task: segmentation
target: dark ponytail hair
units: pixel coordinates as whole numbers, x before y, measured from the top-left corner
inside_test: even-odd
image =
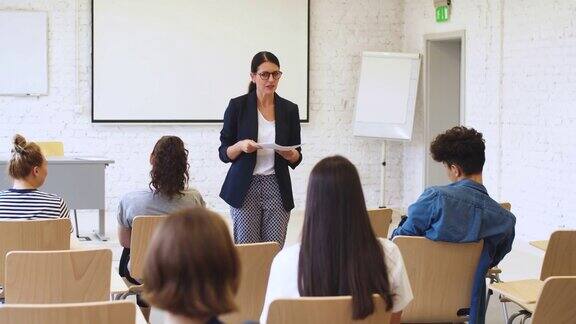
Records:
[[[280,64],[278,59],[273,53],[265,51],[261,51],[256,54],[253,58],[251,64],[251,73],[256,73],[260,65],[265,62],[269,62],[273,63],[279,67],[280,67]],[[248,93],[249,93],[256,90],[256,84],[251,81],[248,88]]]
[[[152,166],[150,173],[151,178],[150,187],[155,193],[164,195],[170,199],[177,195],[183,195],[183,192],[186,188],[189,178],[189,172],[188,174],[189,165],[187,161],[188,157],[188,151],[185,147],[183,142],[178,136],[163,136],[156,144],[153,150],[151,158]]]
[[[354,165],[343,156],[332,156],[319,161],[312,170],[309,178],[298,268],[298,287],[301,296],[335,296],[352,295],[353,319],[364,319],[375,311],[372,294],[378,294],[385,300],[388,311],[394,307],[384,252],[381,244],[376,237],[372,229],[366,207],[359,175]]]

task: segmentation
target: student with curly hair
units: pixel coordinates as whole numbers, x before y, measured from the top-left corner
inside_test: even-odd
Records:
[[[485,160],[485,144],[481,133],[472,128],[457,126],[437,136],[430,146],[430,151],[434,160],[444,164],[448,176],[452,183],[446,186],[436,186],[426,189],[416,202],[408,208],[408,216],[394,232],[393,236],[401,235],[408,236],[423,236],[431,240],[461,243],[484,240],[484,246],[476,272],[470,309],[470,324],[484,323],[485,307],[485,276],[488,269],[498,264],[511,249],[514,236],[515,216],[490,197],[483,183],[482,173]]]
[[[188,188],[189,173],[188,152],[182,140],[176,136],[163,136],[156,144],[150,156],[150,163],[152,167],[150,174],[151,179],[148,190],[135,191],[127,194],[122,197],[119,204],[117,217],[119,225],[118,229],[119,243],[124,247],[121,258],[119,269],[120,275],[136,285],[139,278],[134,279],[130,275],[128,267],[130,252],[130,245],[132,222],[136,216],[147,215],[158,215],[169,214],[182,209],[206,205],[201,195],[197,190]],[[145,306],[140,300],[139,305]],[[143,309],[143,313],[150,311]]]

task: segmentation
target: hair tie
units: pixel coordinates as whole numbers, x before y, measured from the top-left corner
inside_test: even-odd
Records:
[[[23,154],[25,152],[24,148],[19,145],[14,145],[14,150],[13,148],[12,153],[13,153],[17,152],[15,153]]]

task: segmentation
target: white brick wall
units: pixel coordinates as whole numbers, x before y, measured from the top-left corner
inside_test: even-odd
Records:
[[[227,205],[217,196],[228,166],[218,160],[217,151],[220,126],[176,125],[98,125],[90,123],[90,55],[91,41],[90,0],[0,0],[0,9],[46,10],[49,14],[49,96],[37,98],[0,97],[0,151],[5,152],[10,148],[10,139],[17,131],[31,139],[42,140],[55,139],[64,141],[66,155],[103,156],[117,161],[107,169],[107,183],[108,229],[115,228],[114,215],[119,197],[125,192],[146,187],[148,182],[148,156],[156,140],[164,134],[173,134],[182,137],[190,150],[191,184],[201,191],[210,207],[227,212]],[[303,125],[304,161],[292,174],[297,209],[304,209],[306,180],[312,167],[320,158],[333,154],[342,154],[352,159],[360,171],[368,204],[374,206],[378,205],[380,168],[380,141],[352,138],[351,127],[356,83],[361,51],[368,50],[398,51],[402,43],[401,1],[354,1],[311,0],[310,65],[310,124]],[[401,145],[391,143],[388,150],[390,169],[387,176],[388,204],[398,205],[402,202],[401,182]],[[76,8],[78,4],[78,34],[76,34]],[[78,75],[76,68],[76,49],[78,45],[78,54]]]
[[[469,0],[454,1],[450,23],[436,24],[431,0],[406,0],[404,10],[404,50],[424,53],[423,34],[466,29],[467,34],[466,81],[466,123],[483,132],[487,143],[487,164],[485,168],[485,182],[490,194],[498,200],[510,201],[518,221],[516,230],[519,238],[528,240],[545,238],[556,228],[576,228],[576,190],[573,186],[576,181],[576,173],[572,172],[576,163],[576,114],[573,106],[576,99],[576,2],[560,0],[539,1],[533,0],[489,0],[485,1]],[[417,111],[414,141],[404,147],[404,203],[410,203],[421,192],[424,150],[428,146],[423,141],[423,107],[420,95]]]
[[[455,0],[450,23],[436,24],[431,0],[311,0],[310,89],[310,125],[303,125],[304,163],[292,174],[297,210],[304,207],[306,180],[312,166],[322,157],[338,153],[350,157],[359,168],[368,204],[373,207],[378,204],[379,186],[380,141],[352,138],[351,129],[355,91],[361,51],[368,50],[423,52],[423,34],[466,29],[467,36],[466,123],[484,132],[487,143],[487,164],[485,168],[485,183],[491,195],[498,199],[511,201],[518,219],[517,236],[526,239],[544,238],[557,227],[576,227],[576,191],[572,186],[576,181],[574,169],[576,162],[576,113],[572,106],[576,99],[576,2],[561,0],[538,1],[534,0]],[[148,155],[155,141],[164,134],[174,134],[182,137],[190,148],[192,184],[204,194],[209,205],[224,212],[228,208],[217,196],[227,168],[217,157],[219,126],[180,125],[176,126],[96,125],[90,124],[90,0],[78,0],[79,31],[76,35],[76,0],[0,0],[0,9],[22,9],[45,10],[49,12],[49,48],[50,96],[37,98],[0,97],[0,146],[8,150],[10,137],[17,131],[33,139],[62,139],[69,155],[101,155],[117,161],[107,171],[107,199],[109,220],[113,219],[118,198],[125,192],[146,186],[148,179]],[[418,99],[413,141],[409,144],[389,143],[387,151],[388,161],[386,184],[387,205],[398,206],[410,204],[421,193],[424,155],[428,145],[423,139],[423,109],[421,93]],[[78,37],[79,70],[77,83],[76,60],[76,41]]]

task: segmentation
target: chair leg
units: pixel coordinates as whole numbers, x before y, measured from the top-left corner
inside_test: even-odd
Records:
[[[74,217],[75,225],[76,237],[81,240],[89,241],[91,240],[90,237],[86,236],[80,236],[79,233],[79,227],[77,217],[77,211],[78,210],[74,209]]]
[[[532,314],[529,313],[525,314],[521,321],[521,324],[525,324],[526,320],[530,318],[532,316],[530,315]]]
[[[79,238],[80,238],[79,233],[79,228],[77,218],[77,211],[78,210],[74,209],[74,217],[75,225],[76,237]]]
[[[505,302],[501,302],[503,314],[504,315],[504,319],[507,320],[509,316],[508,315],[507,303]]]
[[[486,300],[486,304],[485,311],[486,313],[488,309],[491,296],[493,293],[494,292],[490,289],[488,289]]]
[[[524,316],[522,320],[521,319],[521,324],[524,323],[525,319],[531,316],[531,313],[523,309],[515,313],[507,320],[507,324],[513,324],[514,320],[518,317],[520,316]]]
[[[511,317],[509,319],[508,317],[507,324],[513,324],[514,320],[518,317],[521,316],[521,313],[519,312],[515,313],[511,315],[513,316],[509,316]]]

